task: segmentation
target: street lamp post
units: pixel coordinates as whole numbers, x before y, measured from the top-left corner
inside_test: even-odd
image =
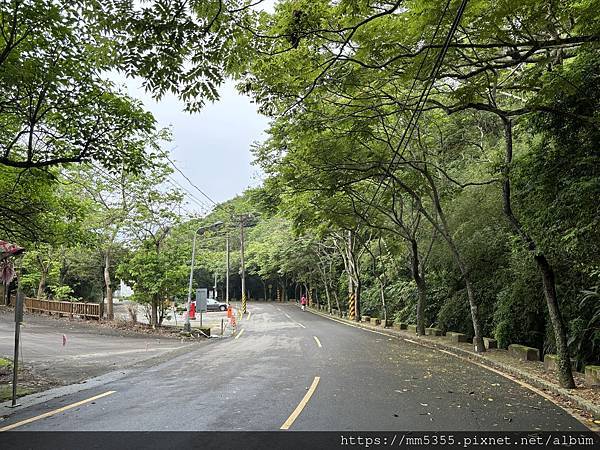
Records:
[[[198,228],[194,233],[191,265],[188,290],[187,311],[184,326],[184,332],[191,332],[190,314],[191,300],[192,291],[193,275],[195,258],[196,238],[198,235],[204,233],[205,231],[215,229],[221,226],[224,222],[218,221],[211,225]]]

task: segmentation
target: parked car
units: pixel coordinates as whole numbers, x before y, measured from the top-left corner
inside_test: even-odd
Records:
[[[227,309],[227,305],[226,303],[217,301],[216,299],[208,298],[207,301],[207,311],[226,311]]]

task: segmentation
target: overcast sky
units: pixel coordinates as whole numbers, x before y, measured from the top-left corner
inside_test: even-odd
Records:
[[[250,150],[252,143],[264,140],[266,136],[264,131],[268,125],[268,119],[257,113],[255,104],[251,103],[248,97],[238,94],[232,82],[228,82],[220,88],[221,97],[220,101],[205,106],[200,113],[191,114],[183,111],[183,104],[174,96],[166,96],[159,102],[154,101],[150,95],[145,93],[141,85],[141,81],[129,79],[117,81],[124,85],[130,96],[140,99],[148,110],[152,112],[160,127],[170,127],[173,134],[173,142],[165,144],[165,150],[171,150],[172,159],[193,183],[215,201],[219,203],[240,194],[248,187],[260,184],[261,174],[259,169],[251,165],[252,157]],[[176,173],[172,177],[183,187],[204,203],[210,205],[209,201],[186,181],[182,174]],[[187,195],[188,204],[187,209],[191,212],[201,212],[202,208]]]

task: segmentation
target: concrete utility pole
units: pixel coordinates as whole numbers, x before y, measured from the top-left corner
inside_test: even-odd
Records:
[[[243,215],[240,219],[240,230],[241,250],[240,254],[241,262],[241,290],[242,314],[247,314],[247,303],[245,285],[245,276],[244,253],[244,220]]]
[[[190,314],[191,301],[193,278],[194,265],[195,259],[196,237],[200,234],[204,233],[205,231],[215,229],[221,226],[224,222],[218,221],[211,225],[207,226],[203,226],[199,228],[194,232],[191,265],[189,281],[188,294],[187,307],[187,311],[183,330],[186,332],[191,332]]]
[[[225,286],[226,292],[226,302],[228,306],[230,301],[229,294],[229,282],[230,260],[230,251],[229,240],[229,236],[227,233],[226,238],[226,288]]]

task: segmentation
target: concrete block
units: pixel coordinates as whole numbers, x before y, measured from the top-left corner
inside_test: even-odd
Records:
[[[407,328],[406,328],[408,332],[410,332],[414,334],[416,334],[417,330],[417,328],[416,324],[407,324]]]
[[[483,338],[484,342],[485,348],[489,350],[490,349],[494,349],[498,348],[497,340],[492,338],[485,337]]]
[[[383,326],[388,328],[393,326],[394,323],[393,320],[389,319],[385,320],[382,320],[382,324]]]
[[[516,344],[512,344],[508,346],[509,354],[514,357],[521,360],[526,361],[540,361],[539,349],[529,347],[522,345]]]
[[[407,328],[407,324],[403,322],[394,322],[392,326],[394,329],[399,330],[406,330]]]
[[[425,328],[425,335],[432,336],[442,336],[442,332],[440,329],[433,327],[429,327],[431,328]]]
[[[498,348],[497,345],[497,340],[487,337],[483,337],[484,345],[486,349],[494,349]],[[475,344],[475,338],[473,338],[473,344]]]
[[[467,335],[462,333],[454,332],[451,331],[446,333],[446,336],[450,342],[456,343],[467,342],[469,341]]]
[[[585,366],[585,385],[591,387],[600,387],[600,366]]]
[[[361,316],[361,322],[366,323],[370,322],[371,317],[369,316],[363,315],[365,316]]]
[[[338,313],[340,312],[336,309],[332,309],[331,314],[336,315],[340,314]]]
[[[544,368],[546,371],[553,372],[557,370],[558,366],[558,356],[554,354],[547,354],[543,356],[545,357],[544,358],[543,365],[544,363]],[[576,359],[572,358],[571,361],[571,366],[574,371],[576,367]]]
[[[370,324],[373,325],[380,325],[381,321],[379,318],[370,318]]]

